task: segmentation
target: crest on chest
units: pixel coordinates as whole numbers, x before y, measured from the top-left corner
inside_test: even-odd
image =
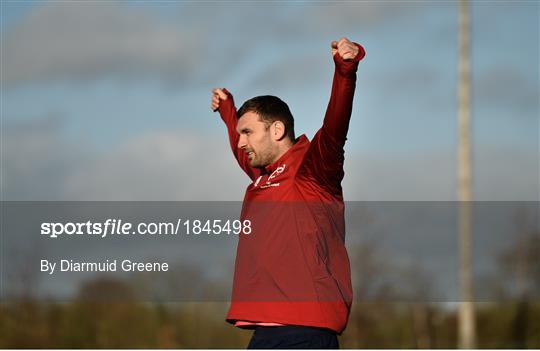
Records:
[[[274,182],[274,179],[284,172],[286,168],[286,167],[285,163],[275,169],[270,175],[269,174],[264,182],[263,177],[264,179],[266,175],[262,175],[258,177],[254,184],[255,189],[256,188],[258,187],[262,189],[273,187],[277,187],[280,186],[280,182]]]

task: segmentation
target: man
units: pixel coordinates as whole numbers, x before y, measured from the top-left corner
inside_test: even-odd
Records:
[[[361,46],[343,38],[330,44],[335,65],[331,97],[322,126],[310,142],[305,135],[295,138],[293,117],[287,105],[275,96],[260,96],[247,100],[237,112],[232,95],[225,89],[213,89],[212,109],[219,112],[227,127],[232,150],[240,166],[252,180],[246,191],[241,216],[242,221],[250,220],[251,234],[239,236],[231,305],[226,320],[239,327],[256,329],[247,348],[339,348],[337,337],[345,329],[352,301],[352,292],[349,259],[344,245],[345,239],[344,207],[341,183],[343,176],[344,148],[352,107],[358,63],[366,54]]]

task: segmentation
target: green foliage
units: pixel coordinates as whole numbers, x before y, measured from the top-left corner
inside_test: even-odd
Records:
[[[233,327],[224,321],[228,304],[223,302],[189,303],[173,303],[163,304],[153,303],[81,301],[70,303],[52,303],[28,301],[12,301],[1,306],[0,323],[0,348],[7,348],[237,348],[245,348],[252,332]],[[348,327],[340,338],[341,348],[456,348],[456,311],[433,304],[356,303],[352,311]],[[478,348],[540,348],[540,303],[532,301],[512,301],[514,302],[477,304]]]

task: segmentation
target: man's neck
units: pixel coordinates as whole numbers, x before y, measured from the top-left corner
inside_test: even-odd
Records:
[[[293,142],[288,139],[286,139],[283,143],[278,145],[279,149],[279,150],[276,156],[271,163],[273,163],[280,159],[293,145]]]

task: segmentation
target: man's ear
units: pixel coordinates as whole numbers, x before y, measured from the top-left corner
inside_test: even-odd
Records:
[[[282,140],[285,136],[285,126],[283,122],[279,121],[275,121],[272,123],[271,130],[271,135],[273,139],[273,140],[277,141]]]

